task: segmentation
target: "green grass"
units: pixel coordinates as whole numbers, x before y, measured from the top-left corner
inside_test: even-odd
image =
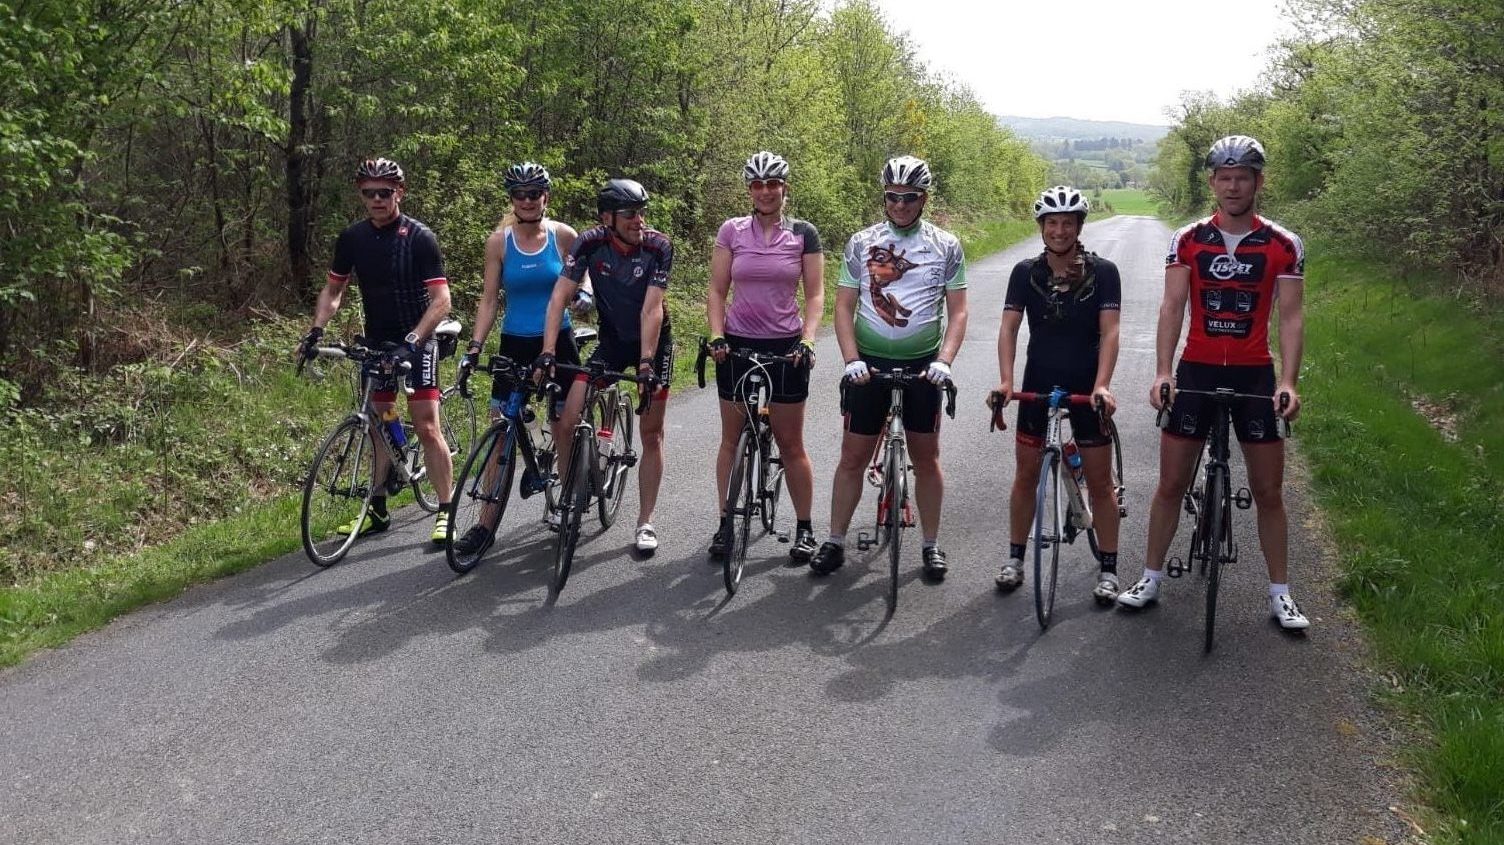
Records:
[[[1424,791],[1437,813],[1438,842],[1504,843],[1504,565],[1504,429],[1504,318],[1477,310],[1430,282],[1428,296],[1412,293],[1426,284],[1394,282],[1387,268],[1318,256],[1308,270],[1306,370],[1302,384],[1306,406],[1297,440],[1312,469],[1317,498],[1336,534],[1345,574],[1342,586],[1369,629],[1380,656],[1397,677],[1396,703],[1413,714],[1431,739],[1412,751]],[[1456,442],[1443,435],[1435,421],[1455,421]]]
[[[1161,212],[1157,204],[1148,195],[1146,191],[1139,189],[1106,189],[1101,192],[1101,201],[1105,208],[1106,214],[1099,215],[1093,208],[1093,217],[1109,216],[1114,214],[1159,216]],[[1099,204],[1094,194],[1091,200],[1094,205]]]

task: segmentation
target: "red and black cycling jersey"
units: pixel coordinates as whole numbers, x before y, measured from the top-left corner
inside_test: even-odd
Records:
[[[338,236],[328,277],[331,283],[344,284],[354,272],[362,297],[366,336],[371,342],[400,341],[417,326],[430,303],[429,288],[435,285],[448,285],[436,236],[426,225],[406,215],[400,215],[385,227],[377,227],[369,218],[350,225]]]
[[[1280,278],[1303,280],[1304,256],[1301,238],[1274,222],[1254,215],[1251,230],[1240,239],[1220,230],[1220,212],[1176,230],[1170,242],[1165,267],[1184,266],[1190,270],[1190,329],[1181,361],[1223,365],[1251,365],[1272,363],[1267,332]]]
[[[641,334],[641,313],[649,285],[667,289],[673,260],[673,247],[668,237],[654,229],[643,229],[641,245],[630,247],[617,240],[606,226],[600,225],[579,233],[564,266],[563,275],[577,283],[581,283],[586,270],[590,275],[604,343],[606,336],[630,345],[639,342]],[[664,326],[669,325],[665,302]]]

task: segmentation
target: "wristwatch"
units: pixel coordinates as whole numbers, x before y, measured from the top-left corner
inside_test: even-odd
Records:
[[[410,332],[405,337],[403,341],[413,348],[419,347],[419,335],[415,332]]]

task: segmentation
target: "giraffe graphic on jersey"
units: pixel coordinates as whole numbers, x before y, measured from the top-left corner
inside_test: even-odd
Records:
[[[891,243],[886,247],[874,245],[869,248],[866,264],[870,279],[869,291],[873,304],[881,318],[891,326],[903,327],[908,325],[911,309],[903,307],[893,296],[882,289],[902,277],[906,272],[918,265],[904,258],[904,252],[895,252],[896,243]]]

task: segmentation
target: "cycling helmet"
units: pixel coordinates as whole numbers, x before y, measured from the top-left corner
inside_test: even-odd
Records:
[[[743,181],[749,183],[755,180],[767,180],[774,179],[788,181],[790,169],[788,162],[782,157],[774,153],[766,151],[760,151],[749,158],[746,162],[743,169]]]
[[[1089,202],[1077,189],[1063,184],[1044,190],[1034,204],[1034,215],[1037,221],[1049,214],[1062,213],[1073,213],[1078,215],[1083,222],[1089,211]]]
[[[508,192],[521,188],[537,188],[547,191],[551,186],[551,178],[546,168],[536,162],[526,161],[508,167],[504,174],[504,188]]]
[[[1213,143],[1206,158],[1206,167],[1213,170],[1225,167],[1245,167],[1257,172],[1262,171],[1265,165],[1265,152],[1261,144],[1254,138],[1242,135],[1231,135],[1219,139]]]
[[[615,212],[624,209],[645,207],[649,201],[649,194],[641,184],[633,180],[621,178],[607,180],[597,194],[597,213]]]
[[[924,160],[911,156],[905,155],[888,160],[883,169],[881,179],[883,185],[902,185],[925,191],[929,191],[933,183],[932,173],[928,165]]]
[[[375,158],[363,161],[358,167],[355,176],[355,181],[373,180],[388,181],[401,185],[406,181],[402,168],[394,161],[384,158]]]

